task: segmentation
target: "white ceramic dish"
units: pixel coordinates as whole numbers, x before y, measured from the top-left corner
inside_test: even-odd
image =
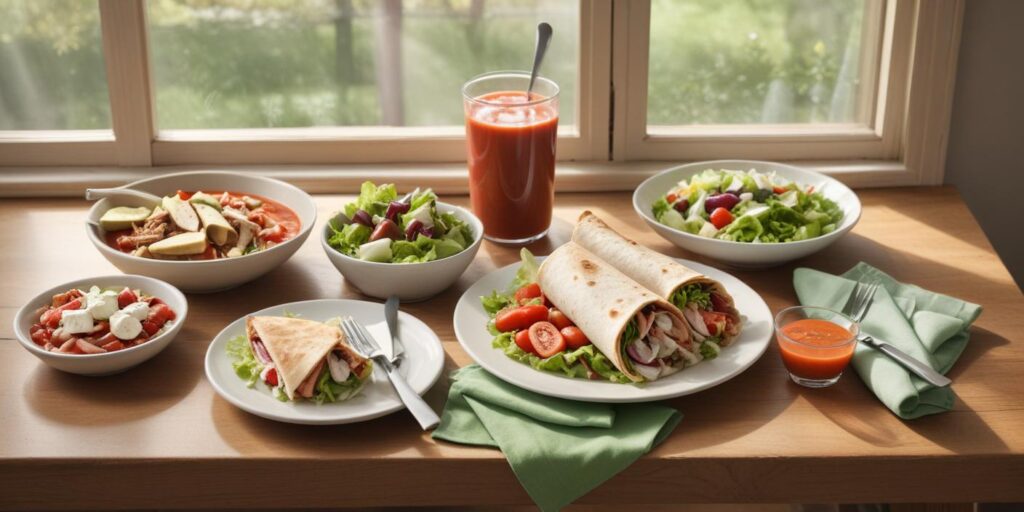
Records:
[[[379,417],[405,408],[391,387],[383,368],[375,368],[371,379],[359,394],[347,401],[320,405],[310,402],[282,402],[273,397],[270,390],[260,382],[250,389],[233,371],[231,358],[226,351],[227,341],[236,336],[245,334],[245,316],[230,324],[218,334],[208,348],[205,359],[205,373],[219,396],[243,410],[268,419],[289,423],[304,424],[339,424],[363,421]],[[421,395],[431,388],[441,374],[444,364],[444,354],[439,338],[426,324],[409,314],[399,312],[399,337],[405,349],[400,371],[414,390]],[[286,312],[307,319],[324,321],[337,316],[351,316],[364,325],[377,340],[386,340],[388,331],[384,319],[384,306],[378,303],[335,299],[321,299],[283,304],[252,313],[252,315],[282,315]]]
[[[321,244],[327,256],[345,279],[367,296],[384,299],[395,294],[404,302],[412,302],[424,300],[440,293],[455,283],[473,260],[482,242],[483,226],[479,219],[465,208],[438,201],[436,205],[439,212],[450,212],[467,223],[474,236],[473,242],[463,251],[447,258],[423,263],[400,264],[369,262],[346,255],[330,246],[327,241],[332,232],[329,225],[325,225],[321,237]],[[333,222],[339,216],[335,215],[329,222]]]
[[[143,258],[124,253],[107,245],[99,228],[85,221],[85,226],[90,240],[107,260],[124,272],[151,276],[168,282],[187,292],[205,293],[230,289],[257,278],[284,263],[307,239],[316,221],[316,206],[312,198],[299,188],[279,180],[239,173],[212,171],[196,171],[164,175],[127,184],[124,188],[136,189],[160,196],[172,194],[179,189],[191,191],[199,190],[228,191],[261,195],[279,202],[295,211],[301,222],[301,229],[296,237],[272,248],[236,258],[202,261],[170,261]],[[116,206],[106,199],[95,202],[87,217],[96,222],[108,208]]]
[[[759,161],[739,160],[720,160],[684,165],[666,170],[644,181],[635,191],[633,197],[634,210],[660,235],[679,247],[726,263],[737,267],[756,268],[770,267],[807,256],[825,248],[851,230],[858,221],[861,214],[861,204],[855,193],[839,181],[817,172],[785,164]],[[838,204],[844,214],[839,226],[831,233],[812,239],[787,243],[757,244],[711,239],[672,228],[657,221],[652,214],[652,204],[679,182],[707,169],[749,170],[753,168],[763,172],[775,171],[778,175],[802,185],[811,185]]]
[[[39,294],[19,310],[14,319],[14,330],[18,340],[24,348],[49,366],[59,370],[80,375],[97,376],[119,373],[135,366],[155,356],[170,344],[185,323],[188,311],[187,300],[177,288],[165,282],[144,276],[132,275],[113,275],[81,279],[56,286]],[[65,354],[46,351],[31,340],[30,327],[39,320],[34,314],[38,308],[50,304],[52,296],[76,288],[87,290],[92,286],[138,289],[147,294],[162,299],[177,315],[165,332],[135,347],[103,354]]]
[[[733,297],[737,308],[743,316],[743,329],[739,338],[714,360],[706,361],[665,378],[641,385],[621,384],[604,381],[576,379],[538,370],[513,360],[491,345],[493,337],[486,328],[489,317],[480,302],[480,297],[488,295],[495,289],[503,290],[511,282],[518,267],[518,263],[498,269],[484,276],[464,293],[457,304],[454,315],[454,327],[458,340],[471,358],[494,375],[512,384],[541,394],[575,400],[614,403],[656,401],[695,393],[722,383],[741,373],[757,361],[767,348],[772,336],[772,315],[767,305],[755,291],[738,279],[717,269],[687,260],[678,260],[683,264],[721,282]]]

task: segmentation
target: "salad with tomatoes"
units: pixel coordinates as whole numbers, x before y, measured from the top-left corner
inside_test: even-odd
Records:
[[[597,349],[568,317],[547,301],[537,281],[538,263],[532,254],[526,249],[521,249],[522,262],[513,280],[505,290],[494,290],[490,295],[481,297],[482,305],[490,317],[487,327],[493,336],[492,346],[501,350],[510,358],[539,370],[560,374],[568,377],[610,381],[618,383],[631,383],[630,379],[615,367],[611,360]]]
[[[782,243],[811,239],[835,231],[844,215],[837,204],[810,186],[803,186],[778,176],[775,172],[763,173],[753,169],[747,171],[707,169],[678,184],[652,205],[652,213],[659,222],[670,227],[700,236],[722,240],[751,243]]]
[[[437,208],[437,195],[430,189],[423,190],[419,188],[399,199],[394,183],[377,186],[369,181],[362,184],[360,194],[356,201],[346,205],[343,214],[329,222],[331,233],[327,241],[331,247],[346,255],[366,261],[388,263],[419,263],[447,258],[463,251],[473,243],[474,235],[466,222],[449,212],[439,212]]]
[[[163,333],[176,318],[176,313],[160,299],[126,287],[122,289],[102,289],[93,285],[89,290],[73,289],[53,296],[49,304],[41,307],[37,312],[39,321],[30,327],[31,338],[35,344],[47,351],[71,354],[100,354],[122,350],[139,345]]]

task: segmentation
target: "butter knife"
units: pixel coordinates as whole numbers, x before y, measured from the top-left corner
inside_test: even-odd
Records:
[[[951,380],[933,369],[927,364],[922,362],[890,344],[866,335],[858,338],[858,341],[874,348],[882,352],[902,366],[931,384],[937,387],[945,387],[951,384]]]

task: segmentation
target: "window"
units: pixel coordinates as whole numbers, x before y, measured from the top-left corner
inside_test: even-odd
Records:
[[[77,0],[5,0],[0,5],[4,12],[0,17],[0,130],[110,130],[111,120],[100,29],[99,12],[96,4]]]
[[[260,166],[268,173],[283,172],[277,164],[328,164],[335,179],[352,167],[410,177],[430,163],[445,171],[445,190],[464,188],[465,151],[460,86],[471,76],[504,68],[529,68],[535,24],[543,19],[555,27],[555,38],[542,71],[561,85],[558,155],[563,182],[592,189],[629,188],[652,171],[676,162],[721,158],[745,158],[796,161],[839,174],[850,184],[940,183],[964,1],[874,0],[210,0],[0,0],[0,166],[122,166],[117,178],[144,173],[146,167],[179,165]],[[323,169],[306,168],[302,179],[328,175]]]

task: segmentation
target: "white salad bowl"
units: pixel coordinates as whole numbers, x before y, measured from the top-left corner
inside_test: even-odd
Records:
[[[90,240],[106,259],[125,273],[146,275],[166,281],[187,292],[206,293],[230,289],[255,279],[279,266],[295,253],[308,237],[316,221],[317,214],[315,202],[308,194],[293,185],[274,179],[233,172],[207,171],[192,171],[165,175],[133,182],[122,187],[148,192],[160,196],[173,194],[178,190],[194,191],[199,190],[225,191],[260,195],[279,202],[296,213],[301,223],[300,232],[293,238],[273,247],[236,258],[194,261],[180,261],[149,259],[122,252],[105,244],[103,231],[98,227],[98,220],[106,210],[117,205],[106,199],[99,200],[90,208],[85,226]]]
[[[19,310],[14,319],[14,330],[19,343],[29,352],[51,367],[65,372],[90,376],[100,376],[118,373],[138,365],[155,356],[168,346],[185,324],[188,311],[188,303],[182,292],[168,283],[145,276],[133,275],[112,275],[81,279],[62,284],[40,293]],[[35,313],[39,308],[50,304],[53,295],[75,288],[87,290],[93,286],[104,288],[116,288],[127,287],[161,299],[175,312],[176,316],[164,332],[137,346],[113,352],[98,354],[70,354],[50,352],[38,346],[31,340],[30,327],[39,320]]]
[[[659,173],[640,184],[633,194],[633,206],[636,211],[653,230],[672,243],[691,252],[712,258],[736,267],[747,268],[763,268],[775,266],[807,256],[823,249],[850,231],[859,220],[861,213],[861,204],[855,193],[841,182],[823,174],[799,167],[773,162],[743,160],[718,160],[694,163],[672,168]],[[843,213],[843,218],[834,231],[812,239],[781,243],[753,243],[729,241],[703,237],[670,227],[659,222],[652,213],[652,205],[678,183],[708,169],[748,170],[753,169],[763,172],[773,171],[782,177],[804,186],[813,185],[814,189],[837,203]]]
[[[473,234],[473,242],[464,250],[447,258],[421,263],[385,263],[365,261],[345,254],[330,246],[328,242],[332,232],[329,224],[339,218],[340,214],[333,217],[324,228],[321,238],[321,244],[329,259],[346,280],[368,296],[383,299],[395,294],[403,301],[408,302],[424,300],[440,293],[455,283],[473,260],[482,242],[483,227],[481,221],[465,208],[439,201],[435,204],[439,213],[449,212],[467,223]]]

